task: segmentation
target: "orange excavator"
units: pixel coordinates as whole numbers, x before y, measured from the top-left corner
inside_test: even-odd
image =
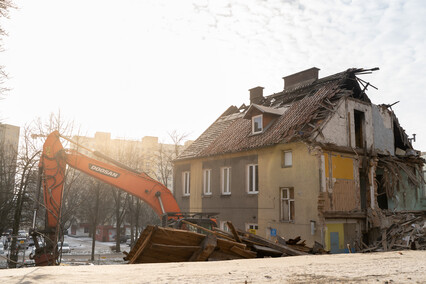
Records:
[[[42,231],[35,230],[35,224],[37,208],[34,213],[33,228],[31,234],[36,248],[33,257],[37,266],[57,265],[59,256],[58,241],[61,232],[60,225],[61,207],[66,169],[66,165],[71,167],[127,192],[139,198],[148,204],[163,219],[163,226],[172,223],[177,227],[182,219],[207,227],[216,227],[216,221],[209,215],[193,215],[182,213],[172,193],[166,186],[143,173],[137,171],[97,151],[92,150],[81,145],[55,131],[48,135],[44,144],[39,166],[40,179],[38,187],[43,189],[44,203],[46,210],[46,228]],[[59,138],[64,139],[88,151],[105,162],[87,156],[73,149],[64,149]],[[39,237],[44,236],[44,246],[39,245]]]

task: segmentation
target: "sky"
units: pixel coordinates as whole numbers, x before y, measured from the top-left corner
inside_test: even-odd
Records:
[[[3,39],[4,52],[0,53],[0,61],[10,76],[5,85],[12,90],[0,103],[0,118],[2,122],[23,127],[38,118],[47,119],[51,113],[60,113],[65,119],[74,121],[86,135],[93,136],[96,131],[110,132],[113,138],[140,139],[144,136],[158,136],[162,142],[168,142],[168,133],[175,131],[188,135],[187,139],[195,139],[230,106],[249,103],[249,89],[258,86],[264,87],[264,94],[269,95],[283,90],[283,77],[313,67],[320,68],[320,78],[352,68],[366,68],[379,67],[380,71],[360,77],[379,89],[369,88],[367,93],[374,104],[401,102],[392,107],[408,135],[416,134],[415,148],[426,152],[426,98],[423,84],[426,70],[426,2],[422,0],[369,1],[245,0],[234,1],[182,0],[124,0],[120,1],[100,0],[82,1],[42,0],[34,1],[14,0],[17,9],[11,10],[9,19],[1,19],[0,23],[9,35]]]

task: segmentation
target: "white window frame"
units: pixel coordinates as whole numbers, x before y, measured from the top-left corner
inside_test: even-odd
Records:
[[[263,131],[263,115],[261,114],[262,115],[257,115],[252,117],[252,133],[255,134],[262,133]],[[255,127],[256,121],[259,117],[260,119],[260,123],[259,127],[261,129],[256,131]]]
[[[259,192],[258,175],[258,164],[251,164],[247,165],[247,192],[250,194],[256,194]],[[257,189],[256,187],[257,184]]]
[[[245,224],[246,230],[246,232],[250,232],[250,230],[254,230],[256,231],[255,234],[257,233],[258,229],[258,224],[256,223],[247,223]]]
[[[293,163],[292,154],[292,150],[284,150],[283,153],[283,166],[284,168],[291,167],[292,167]],[[286,153],[290,153],[290,157],[286,159]]]
[[[294,215],[291,214],[293,208],[293,213],[295,213],[294,193],[294,189],[292,188],[280,188],[280,221],[285,222],[293,222],[294,220]],[[291,193],[293,190],[293,198],[291,198]],[[286,192],[285,198],[283,192]]]
[[[211,186],[211,169],[204,169],[203,172],[203,194],[206,195],[212,195]]]
[[[184,171],[186,172],[182,172],[182,180],[183,192],[183,196],[190,196],[190,171]]]
[[[227,223],[229,221],[220,221],[220,229],[227,232],[231,232],[229,227]]]
[[[222,167],[221,170],[221,189],[222,195],[230,195],[231,193],[231,167]],[[226,180],[225,178],[226,176]]]

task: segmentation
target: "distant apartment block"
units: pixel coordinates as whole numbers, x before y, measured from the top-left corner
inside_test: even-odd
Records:
[[[1,192],[2,196],[0,197],[0,201],[9,197],[2,195],[8,192],[12,192],[14,185],[16,170],[16,165],[18,152],[20,127],[7,124],[0,124],[0,164],[1,178],[0,182]]]
[[[17,126],[15,126],[7,124],[0,124],[0,147],[1,151],[9,154],[15,157],[16,159],[16,155],[18,151],[19,139],[20,128]]]

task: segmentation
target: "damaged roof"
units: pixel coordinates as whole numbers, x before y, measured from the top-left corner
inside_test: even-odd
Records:
[[[212,125],[179,156],[177,160],[204,157],[243,151],[299,140],[310,140],[315,132],[319,129],[333,110],[338,100],[344,96],[350,96],[369,103],[371,102],[364,92],[366,88],[362,89],[355,75],[373,71],[378,69],[349,69],[346,71],[311,81],[262,98],[257,104],[253,104],[249,107],[243,105],[239,108],[232,106],[225,111]],[[260,111],[274,114],[278,116],[261,134],[252,134],[252,123],[246,113],[254,108]]]

